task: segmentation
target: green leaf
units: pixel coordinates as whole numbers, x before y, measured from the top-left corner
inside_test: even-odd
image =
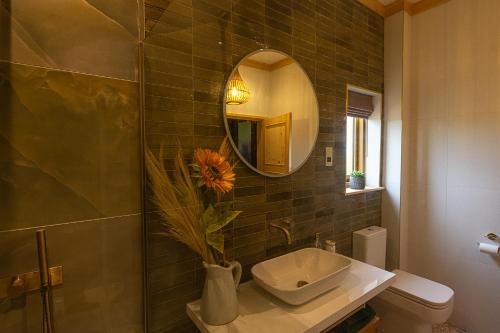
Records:
[[[216,232],[212,233],[207,233],[206,236],[207,243],[215,249],[220,253],[223,254],[224,252],[224,236],[222,232]]]
[[[216,221],[209,224],[206,229],[206,233],[212,233],[221,229],[236,218],[241,212],[242,211],[225,211],[218,215]]]
[[[202,216],[202,219],[205,230],[206,233],[208,228],[211,224],[217,223],[217,212],[214,207],[214,206],[210,204],[205,210]]]
[[[232,211],[225,209],[231,205],[231,202],[227,202],[225,203],[218,203],[214,205],[210,204],[208,206],[203,213],[202,218],[203,225],[205,232],[205,236],[208,244],[217,250],[218,252],[223,253],[224,249],[224,236],[221,229],[236,218],[242,211]]]
[[[352,172],[350,176],[353,177],[364,177],[364,173],[361,171],[356,170],[352,171]]]

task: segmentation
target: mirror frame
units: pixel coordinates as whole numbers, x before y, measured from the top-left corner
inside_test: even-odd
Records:
[[[230,74],[226,79],[222,97],[223,109],[223,117],[226,134],[231,144],[234,151],[240,160],[248,167],[255,172],[263,176],[273,178],[279,178],[289,176],[301,169],[310,158],[314,152],[319,134],[319,124],[320,120],[319,111],[319,104],[315,87],[309,76],[300,63],[295,58],[284,52],[274,49],[266,48],[256,50],[245,55],[233,68]],[[302,162],[293,170],[285,174],[277,174],[267,173],[258,169],[252,165],[242,156],[233,139],[230,132],[227,115],[227,110],[225,101],[225,97],[227,92],[228,81],[231,79],[238,68],[242,63],[244,61],[255,54],[263,52],[264,51],[269,51],[278,53],[290,58],[296,63],[309,82],[312,88],[317,107],[316,111],[318,119],[316,129],[316,133],[313,144],[308,154]]]

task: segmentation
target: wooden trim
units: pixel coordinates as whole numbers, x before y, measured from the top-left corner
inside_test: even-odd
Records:
[[[422,1],[415,3],[411,5],[411,15],[415,15],[417,14],[425,11],[447,2],[451,0],[422,0]]]
[[[398,0],[390,4],[385,6],[376,0],[357,0],[359,2],[378,14],[385,18],[404,10],[410,15],[415,15],[450,1],[451,0],[423,0],[416,3],[412,3],[408,0]]]
[[[262,125],[263,121],[259,121],[257,124],[257,169],[260,170],[264,170],[264,145],[265,141],[264,134],[264,130]]]
[[[412,3],[408,0],[404,0],[403,8],[409,15],[413,15],[413,10],[412,5],[413,7],[413,3]]]
[[[369,95],[373,97],[380,96],[384,95],[383,94],[382,92],[369,89],[365,87],[356,85],[354,84],[349,83],[347,84],[346,85],[346,100],[348,97],[348,91],[352,91],[364,94]]]
[[[259,121],[266,119],[265,117],[256,115],[251,115],[236,113],[226,113],[226,117],[230,119],[244,120]]]
[[[262,70],[271,71],[284,67],[295,62],[294,61],[293,59],[287,57],[274,63],[270,64],[268,64],[261,62],[255,60],[249,59],[244,60],[241,64],[242,65]]]
[[[384,17],[388,17],[405,9],[405,8],[408,3],[407,1],[403,0],[398,0],[384,7]]]
[[[269,65],[270,71],[273,71],[291,64],[294,63],[294,60],[288,57],[281,60]]]

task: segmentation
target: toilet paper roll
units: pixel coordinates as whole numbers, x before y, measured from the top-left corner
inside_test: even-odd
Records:
[[[491,254],[498,255],[500,254],[500,245],[493,244],[487,243],[481,243],[483,242],[479,243],[479,248],[480,252]]]

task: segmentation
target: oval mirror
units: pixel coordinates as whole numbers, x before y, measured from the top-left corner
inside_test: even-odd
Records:
[[[238,155],[250,168],[263,175],[274,177],[286,176],[299,169],[307,160],[314,148],[317,139],[319,118],[317,98],[312,83],[300,65],[288,55],[278,51],[265,49],[257,51],[250,54],[237,64],[227,81],[224,96],[224,119],[227,133],[234,148]]]

